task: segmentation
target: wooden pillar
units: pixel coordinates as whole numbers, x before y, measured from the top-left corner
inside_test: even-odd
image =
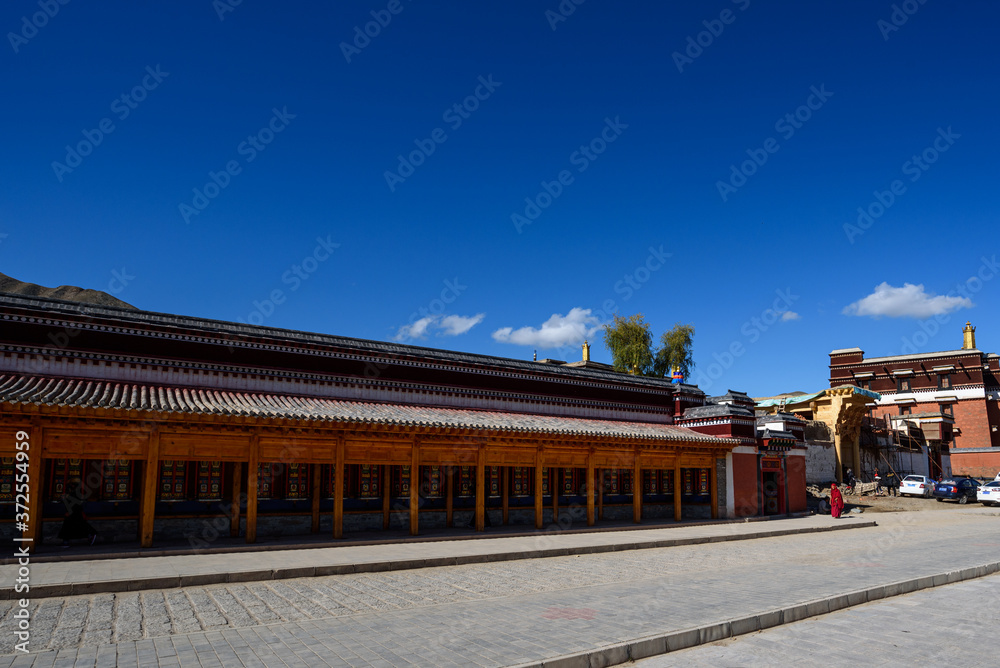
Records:
[[[681,467],[679,462],[675,464],[674,471],[674,519],[679,522],[682,518],[681,495]]]
[[[550,467],[550,489],[552,497],[552,514],[553,522],[558,524],[559,514],[559,495],[561,488],[560,467]]]
[[[142,459],[133,461],[133,476],[138,493],[137,499],[139,511],[137,516],[136,529],[136,540],[142,543],[144,523],[144,518],[142,512],[144,506],[145,492],[145,473]]]
[[[717,488],[718,482],[716,457],[713,455],[711,462],[710,475],[710,495],[711,519],[719,519],[718,489]]]
[[[22,531],[22,543],[19,547],[27,547],[29,551],[34,551],[40,542],[42,535],[42,517],[41,510],[44,492],[43,430],[40,421],[36,417],[28,429],[15,433],[16,448],[20,446],[19,452],[26,452],[28,457],[28,496],[27,511],[28,515],[27,528]]]
[[[345,446],[344,439],[341,435],[337,440],[334,466],[333,479],[334,490],[333,497],[333,538],[338,539],[343,538],[343,504],[345,488],[345,477],[344,473],[345,463]]]
[[[419,442],[414,440],[411,447],[411,458],[409,488],[409,505],[410,535],[414,536],[418,535],[419,523],[419,497],[420,471]]]
[[[586,489],[587,496],[586,500],[587,508],[587,525],[592,527],[595,523],[595,498],[596,486],[594,462],[594,452],[589,452],[587,458]]]
[[[446,467],[446,525],[449,529],[453,527],[454,488],[454,481],[455,467],[450,465]]]
[[[643,495],[642,478],[642,471],[640,465],[640,460],[637,452],[634,458],[633,473],[633,519],[634,523],[640,523],[642,515],[642,499]]]
[[[230,537],[238,537],[240,528],[241,502],[241,494],[242,462],[235,462],[231,464],[232,468],[232,495],[230,513]]]
[[[155,425],[150,433],[147,450],[147,456],[144,466],[144,474],[142,482],[142,493],[140,515],[141,538],[140,543],[141,547],[146,548],[151,547],[153,542],[153,529],[156,497],[159,468],[159,428]]]
[[[501,470],[502,507],[502,524],[507,526],[509,519],[509,488],[510,484],[509,477],[510,467],[502,465]]]
[[[251,435],[247,476],[247,499],[246,522],[246,543],[256,543],[258,503],[259,469],[259,434],[255,432]]]
[[[382,465],[383,477],[382,511],[383,515],[383,530],[389,529],[390,525],[391,493],[391,465]]]
[[[537,530],[543,528],[543,499],[542,495],[543,483],[542,479],[543,471],[543,459],[541,447],[536,452],[534,483],[535,524]]]
[[[484,531],[485,527],[485,501],[486,497],[485,468],[486,455],[485,446],[480,445],[477,454],[476,476],[475,525],[475,531]]]
[[[604,469],[599,467],[596,471],[598,480],[596,485],[598,505],[598,519],[603,521],[604,499]]]
[[[312,467],[311,498],[311,533],[318,533],[320,528],[320,508],[321,486],[321,474],[322,464],[315,463],[310,465]]]

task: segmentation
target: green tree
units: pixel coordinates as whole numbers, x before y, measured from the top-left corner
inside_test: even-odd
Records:
[[[652,336],[649,324],[645,322],[642,313],[624,317],[614,314],[613,321],[604,326],[604,344],[611,353],[615,370],[640,375],[648,375],[653,371],[654,358],[652,352]]]
[[[693,346],[694,326],[677,323],[672,329],[662,334],[660,342],[660,346],[655,355],[653,375],[660,377],[669,376],[673,368],[677,367],[686,379],[689,375],[689,371],[694,367],[692,348]]]

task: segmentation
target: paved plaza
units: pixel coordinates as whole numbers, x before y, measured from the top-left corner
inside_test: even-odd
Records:
[[[197,585],[33,599],[30,655],[13,655],[13,602],[0,600],[1,666],[190,666],[471,666],[538,665],[548,659],[577,655],[577,666],[593,658],[608,665],[657,647],[668,634],[699,628],[709,641],[713,625],[739,619],[776,619],[775,611],[786,610],[784,622],[793,617],[789,607],[808,603],[822,611],[851,592],[876,591],[875,596],[897,593],[898,583],[1000,562],[999,510],[957,506],[936,512],[870,514],[837,520],[827,517],[704,527],[701,532],[721,532],[708,543],[410,569]],[[833,528],[877,518],[879,526],[741,540],[725,540],[763,527]],[[484,561],[489,540],[413,544],[410,548],[445,550],[460,555],[474,549]],[[122,567],[133,578],[142,570],[155,571],[160,559],[186,559],[180,556],[130,560]],[[582,540],[580,534],[544,536],[546,550],[566,548]],[[695,530],[682,528],[603,534],[601,539],[634,544],[635,534]],[[288,555],[303,560],[311,550],[257,553],[260,562]],[[254,558],[254,554],[186,556],[192,565],[203,559]],[[72,572],[73,562],[52,565],[50,575]],[[885,600],[892,604],[937,590]],[[83,561],[77,564],[81,578],[90,572]],[[498,555],[512,547],[493,544]],[[704,646],[694,652],[729,649]],[[116,567],[105,561],[105,576]],[[783,663],[777,655],[765,666]]]
[[[666,668],[676,666],[691,668],[712,668],[746,666],[789,666],[872,665],[910,668],[923,665],[989,666],[995,664],[1000,652],[1000,574],[912,593],[747,635],[631,663],[637,668]]]

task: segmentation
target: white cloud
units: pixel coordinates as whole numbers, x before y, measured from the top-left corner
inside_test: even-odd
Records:
[[[416,321],[409,325],[405,325],[401,327],[394,338],[395,341],[401,341],[409,339],[419,339],[425,337],[428,329],[433,322],[437,320],[437,316],[427,316]]]
[[[591,310],[575,307],[566,315],[554,314],[538,328],[527,326],[515,330],[511,327],[504,327],[493,332],[492,337],[498,342],[537,347],[545,349],[583,343],[584,339],[594,335],[600,327],[600,320],[591,314]]]
[[[443,318],[440,323],[440,327],[444,330],[443,335],[453,336],[462,334],[468,331],[484,319],[485,313],[481,313],[469,317],[454,315],[450,315]]]
[[[915,285],[906,283],[901,287],[894,287],[884,282],[875,288],[873,293],[845,307],[842,312],[847,315],[881,317],[908,317],[923,319],[952,312],[961,308],[970,308],[974,305],[971,300],[965,297],[926,294],[923,284]]]
[[[485,314],[481,313],[473,316],[465,316],[451,315],[442,317],[438,315],[426,316],[410,324],[401,327],[392,340],[401,341],[425,338],[432,330],[436,331],[438,336],[454,336],[466,333],[473,327],[484,319]]]
[[[802,318],[797,312],[791,311],[783,311],[781,319],[783,321],[789,321],[798,320]]]

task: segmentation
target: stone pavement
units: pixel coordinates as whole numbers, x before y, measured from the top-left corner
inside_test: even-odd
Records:
[[[175,589],[46,598],[32,601],[31,654],[0,657],[0,666],[240,666],[430,666],[587,665],[592,658],[603,666],[667,649],[667,637],[700,641],[720,640],[719,627],[738,632],[780,623],[908,589],[894,584],[906,581],[927,586],[978,574],[1000,565],[997,510],[957,507],[948,512],[878,514],[879,526],[846,531],[799,534],[749,540],[374,573],[358,573],[282,580],[193,586]],[[0,653],[13,651],[11,602],[3,602],[0,613]],[[839,526],[859,520],[813,517],[816,526]],[[554,548],[577,536],[546,536]]]
[[[74,561],[48,561],[32,564],[31,585],[33,598],[235,582],[240,582],[453,565],[671,546],[848,528],[851,522],[833,523],[829,517],[811,516],[780,521],[715,523],[671,526],[667,528],[585,533],[550,531],[512,537],[441,541],[407,541],[398,543],[316,548],[214,553],[189,553],[182,555]],[[0,565],[0,582],[12,583],[19,566],[12,564]],[[6,586],[0,593],[0,599],[13,597],[13,590]],[[873,520],[858,518],[852,524],[872,525]]]
[[[665,668],[675,666],[698,668],[717,668],[721,666],[786,666],[872,665],[905,667],[954,665],[965,666],[995,665],[1000,654],[1000,574],[916,592],[745,636],[738,637],[631,663],[638,668]]]

